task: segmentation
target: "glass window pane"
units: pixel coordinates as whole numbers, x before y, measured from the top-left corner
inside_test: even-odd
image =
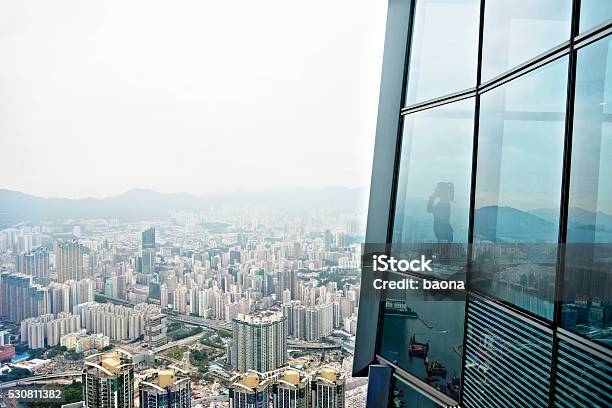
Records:
[[[393,239],[393,243],[422,243],[453,242],[466,243],[468,227],[474,120],[474,98],[418,112],[405,117],[402,141],[402,148]]]
[[[548,319],[552,319],[555,280],[556,254],[561,186],[568,58],[564,57],[526,75],[482,95],[479,129],[476,194],[474,218],[474,266],[470,279],[474,288],[514,304]],[[508,244],[521,244],[510,248]]]
[[[612,252],[612,37],[607,37],[578,51],[572,149],[567,242],[564,291],[563,326],[593,340],[612,345],[612,260],[609,256]]]
[[[570,39],[571,0],[499,0],[485,2],[485,16],[483,40],[482,75],[483,82],[491,79]]]
[[[465,300],[462,294],[445,291],[395,289],[386,291],[379,348],[379,353],[402,368],[453,398],[459,400],[465,309]],[[389,273],[388,280],[399,281],[407,276],[394,273]],[[422,279],[417,285],[422,288]]]
[[[479,17],[479,0],[419,0],[416,4],[416,9],[407,88],[406,103],[409,105],[476,86],[477,53]]]
[[[555,375],[557,384],[555,388],[555,406],[562,407],[580,406],[593,407],[608,407],[612,405],[612,383],[609,378],[612,371],[612,356],[590,351],[576,346],[575,344],[560,340],[558,348],[557,367]]]
[[[589,30],[604,23],[612,21],[612,1],[608,0],[581,0],[580,19],[580,31],[581,33]]]
[[[405,383],[395,378],[394,383],[392,399],[390,406],[392,408],[436,408],[440,406],[438,405],[428,398]]]
[[[545,331],[483,301],[469,299],[468,306],[463,400],[466,407],[546,407],[548,403],[548,396],[551,373],[552,347],[552,335]]]

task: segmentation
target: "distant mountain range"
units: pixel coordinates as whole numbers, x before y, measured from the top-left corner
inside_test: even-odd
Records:
[[[117,219],[128,221],[167,219],[169,210],[197,211],[212,207],[225,206],[238,206],[260,208],[278,212],[296,213],[319,209],[331,208],[344,212],[365,211],[367,207],[367,191],[362,188],[329,187],[320,189],[284,189],[256,192],[240,192],[206,196],[199,196],[185,193],[165,194],[146,189],[134,189],[116,196],[99,199],[95,198],[72,199],[62,198],[43,198],[12,190],[0,189],[0,226],[6,226],[21,222],[66,219],[92,219],[96,218]]]

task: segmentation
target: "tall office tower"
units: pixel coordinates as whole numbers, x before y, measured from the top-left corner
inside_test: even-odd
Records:
[[[18,267],[18,271],[33,277],[37,283],[47,283],[50,275],[49,252],[46,248],[40,247],[24,254],[19,257]]]
[[[408,407],[462,406],[466,408],[612,406],[612,335],[612,233],[612,157],[610,123],[612,100],[612,1],[471,1],[420,0],[416,1],[389,1],[375,148],[365,243],[402,244],[386,251],[437,256],[435,271],[419,273],[420,278],[465,281],[465,291],[454,293],[377,290],[372,283],[382,276],[363,263],[353,375],[369,377],[368,399]],[[364,260],[382,249],[364,245]],[[409,271],[401,277],[419,279]]]
[[[154,305],[147,305],[148,308],[152,306],[157,308],[157,310],[151,313],[146,315],[144,326],[144,340],[150,348],[162,346],[168,342],[167,333],[167,319],[166,315],[159,312],[159,307]]]
[[[143,274],[153,274],[155,271],[155,258],[156,250],[155,229],[156,228],[152,227],[142,232],[142,241],[141,266]]]
[[[32,284],[32,277],[24,274],[6,273],[0,274],[0,315],[5,317],[8,320],[17,323],[27,318],[43,315],[51,312],[51,297],[49,292],[49,288],[38,285]]]
[[[142,244],[141,248],[144,249],[151,249],[155,250],[156,246],[156,234],[155,229],[156,228],[152,227],[142,232]]]
[[[236,376],[231,379],[232,384],[229,388],[229,408],[268,408],[270,403],[270,390],[271,378],[265,378],[262,379],[258,373],[251,371],[245,374]]]
[[[275,375],[275,380],[271,387],[272,391],[273,408],[310,408],[311,400],[310,376],[302,372],[295,369],[287,369]]]
[[[231,361],[233,369],[240,372],[251,370],[262,372],[274,370],[284,365],[287,360],[287,345],[286,318],[280,313],[273,314],[249,315],[240,315],[232,321],[233,329],[233,334],[231,350]]]
[[[314,395],[313,408],[344,408],[345,404],[345,375],[332,368],[325,367],[316,372],[313,382],[313,393]]]
[[[148,375],[140,381],[139,390],[139,394],[140,408],[191,408],[191,388],[190,379],[188,373],[176,367],[171,366],[166,369],[161,369]]]
[[[134,408],[134,369],[131,355],[121,350],[117,350],[112,353],[98,354],[88,357],[85,361],[82,375],[83,393],[83,397],[86,408]]]
[[[141,266],[143,274],[153,274],[155,271],[155,263],[156,257],[154,249],[142,249],[142,255]]]
[[[77,240],[58,242],[54,248],[55,256],[55,268],[57,276],[57,281],[61,283],[71,280],[80,281],[83,277],[83,247]]]

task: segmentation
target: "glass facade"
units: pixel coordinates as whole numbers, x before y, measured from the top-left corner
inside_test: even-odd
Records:
[[[384,303],[380,344],[380,354],[387,359],[450,397],[459,399],[459,386],[461,379],[461,362],[463,338],[465,303],[451,293],[433,294],[429,291],[403,290],[387,291]],[[397,281],[404,277],[394,273],[392,279]]]
[[[580,32],[582,33],[602,24],[605,24],[608,20],[612,19],[612,3],[608,0],[581,0],[580,5],[581,6],[580,13]]]
[[[612,354],[601,351],[587,351],[575,343],[561,340],[558,347],[558,358],[556,376],[556,390],[554,398],[555,407],[607,407],[612,406],[612,393],[610,393],[610,386],[612,370]]]
[[[483,94],[480,98],[480,119],[478,133],[478,152],[474,218],[474,266],[470,279],[474,288],[523,308],[549,320],[553,318],[557,246],[559,227],[560,201],[564,148],[564,132],[568,58],[564,57]]]
[[[482,80],[487,81],[525,62],[570,39],[572,0],[498,0],[485,2],[482,66]]]
[[[401,157],[393,240],[395,244],[449,242],[467,243],[470,197],[473,128],[474,124],[474,98],[406,115],[404,122]]]
[[[466,406],[477,407],[546,407],[551,374],[552,344],[552,334],[483,301],[471,300],[468,304],[468,320],[466,342],[464,396],[463,400]]]
[[[476,85],[476,70],[478,46],[479,1],[475,0],[458,1],[454,0],[423,0],[416,3],[413,31],[414,30],[412,46],[410,54],[410,71],[407,85],[406,102],[409,105],[427,100],[441,95],[472,88]]]
[[[612,407],[612,74],[612,2],[593,0],[455,0],[391,0],[389,6],[385,59],[382,79],[376,149],[385,160],[375,160],[371,185],[390,185],[387,201],[380,199],[381,187],[371,196],[366,243],[407,246],[409,250],[443,257],[433,272],[407,273],[392,279],[466,279],[465,293],[439,293],[385,289],[371,302],[372,290],[363,292],[369,283],[362,280],[362,294],[369,294],[361,304],[354,361],[380,363],[394,369],[389,407],[461,406],[466,407]],[[389,46],[399,38],[409,38],[405,49]],[[367,372],[355,364],[355,372]],[[376,342],[370,340],[375,326]]]

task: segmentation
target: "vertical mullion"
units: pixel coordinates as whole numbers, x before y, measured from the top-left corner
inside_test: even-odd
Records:
[[[471,288],[470,282],[474,228],[474,219],[476,188],[476,183],[477,161],[480,108],[480,96],[478,90],[481,83],[482,60],[484,27],[485,0],[480,0],[479,23],[478,50],[476,77],[476,91],[474,109],[474,118],[473,141],[471,173],[470,197],[468,227],[467,264],[465,277],[467,294]],[[465,376],[466,344],[468,332],[468,311],[469,295],[466,295],[464,305],[464,319],[463,344],[461,366],[461,386],[459,399],[462,405],[464,403],[463,396],[464,396],[463,387]]]
[[[574,49],[575,38],[579,33],[580,8],[581,0],[574,0],[572,4],[572,13],[570,35],[570,50],[568,66],[568,74],[566,104],[565,121],[564,155],[562,169],[562,185],[560,201],[559,228],[555,290],[554,313],[552,325],[553,329],[553,335],[551,369],[551,376],[549,390],[549,408],[554,407],[556,384],[556,377],[559,339],[556,330],[562,323],[563,290],[564,282],[565,259],[567,240],[567,226],[569,214],[569,207],[571,160],[575,95],[577,50]]]
[[[397,134],[396,152],[394,160],[393,179],[390,203],[390,210],[388,219],[387,234],[386,244],[393,244],[393,234],[397,196],[401,157],[401,152],[403,136],[404,115],[401,115],[401,108],[399,114],[399,124]],[[408,23],[408,27],[402,86],[401,93],[401,100],[400,107],[403,108],[405,106],[410,58],[412,47],[412,37],[414,25],[414,16],[416,12],[416,5],[418,0],[412,0],[412,4]]]

